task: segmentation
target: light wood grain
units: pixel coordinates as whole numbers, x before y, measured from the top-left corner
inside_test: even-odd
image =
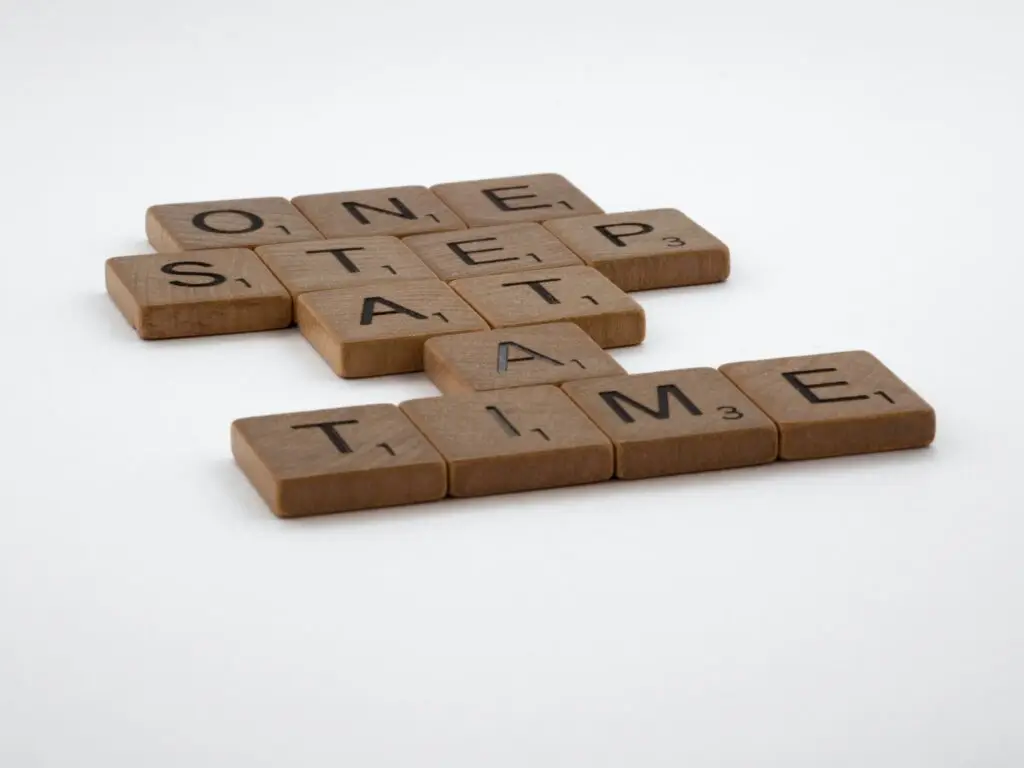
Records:
[[[292,298],[253,251],[246,249],[216,249],[210,250],[113,257],[106,262],[106,288],[114,303],[143,339],[162,339],[235,333],[276,329],[290,325],[292,317]]]
[[[549,231],[534,222],[476,228],[455,232],[435,233],[404,238],[403,242],[417,254],[440,279],[447,281],[468,277],[519,272],[551,267],[581,265],[582,261]]]
[[[433,271],[417,256],[398,239],[390,236],[360,238],[345,238],[263,246],[254,250],[258,255],[294,297],[307,292],[327,290],[371,282],[416,279],[430,279],[435,277]]]
[[[296,517],[432,501],[446,496],[446,464],[436,450],[395,405],[382,404],[247,418],[234,421],[231,430],[232,451],[237,463],[276,515],[283,517]]]
[[[496,329],[552,322],[573,322],[585,331],[600,345],[606,348],[640,344],[645,337],[645,314],[640,305],[592,267],[576,266],[532,271],[520,274],[486,276],[453,281],[450,286],[464,298]]]
[[[602,209],[566,178],[557,174],[536,174],[530,175],[438,184],[430,188],[472,228],[517,222],[538,222],[550,219],[602,213]]]
[[[285,198],[274,197],[157,205],[148,208],[146,216],[146,232],[151,245],[159,252],[246,247],[285,242],[299,242],[323,238],[320,232]]]
[[[626,373],[621,366],[587,334],[572,322],[547,324],[435,337],[427,341],[424,348],[425,372],[443,393],[471,392],[559,383],[579,379],[613,376]]]
[[[292,198],[294,205],[313,222],[322,234],[328,238],[383,235],[400,236],[431,232],[465,229],[465,223],[457,216],[436,196],[424,186],[399,187],[307,195]]]
[[[612,446],[602,432],[557,387],[543,386],[406,401],[400,407],[438,449],[448,464],[450,496],[477,496],[597,482],[610,479],[614,464]]]
[[[730,272],[730,251],[724,243],[676,209],[659,209],[546,221],[543,225],[589,264],[594,267],[625,291],[632,291],[712,283],[726,280]]]
[[[410,372],[423,370],[423,346],[427,339],[438,335],[488,329],[485,321],[444,283],[435,278],[425,280],[381,281],[327,291],[304,293],[296,300],[296,320],[303,334],[339,376],[351,378]]]
[[[935,436],[936,422],[934,409],[871,354],[863,350],[726,364],[719,369],[777,423],[780,434],[780,459],[807,459],[921,447],[931,444]]]
[[[773,422],[725,376],[710,367],[575,381],[563,384],[563,390],[612,440],[616,453],[616,476],[624,480],[747,466],[772,462],[777,458],[777,431]]]

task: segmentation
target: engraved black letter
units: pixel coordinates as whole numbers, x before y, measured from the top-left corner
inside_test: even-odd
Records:
[[[360,423],[356,420],[344,420],[338,421],[306,424],[293,426],[291,428],[295,430],[311,428],[317,428],[321,430],[340,453],[351,453],[352,449],[336,429],[337,426],[355,424]]]
[[[193,276],[209,278],[208,282],[185,282],[177,280],[173,280],[169,281],[172,285],[184,287],[208,287],[218,285],[226,282],[227,278],[221,274],[206,272],[199,272],[177,271],[177,267],[181,266],[198,267],[202,267],[209,268],[213,266],[209,263],[196,261],[180,261],[167,264],[161,267],[161,272],[172,275],[183,276]]]
[[[310,254],[331,253],[342,266],[350,273],[357,273],[361,270],[347,257],[347,251],[361,251],[366,249],[363,247],[351,247],[349,248],[338,248],[315,250],[306,251]]]
[[[215,210],[207,211],[195,215],[192,220],[193,225],[200,230],[212,233],[225,234],[244,234],[261,229],[264,225],[262,218],[250,212],[230,209]],[[243,217],[249,221],[248,226],[242,229],[235,230],[221,229],[207,224],[207,218],[219,214],[234,214]]]
[[[491,413],[508,436],[513,436],[518,437],[522,435],[513,423],[512,423],[498,407],[489,405],[485,410]]]
[[[844,402],[870,399],[868,395],[859,395],[830,398],[821,398],[812,391],[817,388],[848,386],[850,382],[844,381],[827,382],[816,384],[806,384],[799,380],[798,376],[833,372],[837,372],[836,368],[823,368],[781,373],[783,377],[809,402],[813,404],[832,402]]]
[[[472,258],[473,254],[502,251],[504,247],[490,248],[486,248],[473,251],[467,251],[462,248],[463,245],[473,243],[492,242],[497,240],[497,238],[491,237],[458,241],[448,243],[449,248],[467,265],[475,265],[504,262],[518,260],[518,257],[510,257],[480,260],[476,260]]]
[[[698,416],[703,414],[694,403],[674,384],[658,385],[657,390],[658,405],[656,410],[649,408],[626,395],[614,390],[599,392],[600,396],[623,422],[632,423],[636,420],[623,406],[619,401],[623,401],[654,418],[661,420],[669,419],[670,413],[669,395],[675,398],[691,415]]]
[[[538,352],[537,351],[515,342],[503,341],[498,344],[497,372],[502,373],[507,372],[509,362],[518,362],[538,359],[542,359],[556,366],[563,366],[562,362]],[[509,347],[514,347],[519,350],[529,355],[522,357],[509,358]]]
[[[543,285],[543,283],[554,282],[559,282],[562,278],[549,278],[541,280],[531,280],[507,283],[503,283],[501,287],[508,287],[522,285],[529,285],[533,291],[543,298],[549,304],[560,304],[561,302],[549,291]]]
[[[626,247],[627,243],[622,238],[643,235],[651,232],[655,229],[652,225],[643,223],[615,223],[617,224],[599,225],[595,226],[595,229],[608,240],[618,247]],[[636,227],[637,231],[627,232],[623,232],[616,234],[610,231],[618,227]]]
[[[414,220],[418,218],[401,200],[395,197],[391,197],[387,199],[395,209],[394,211],[358,202],[346,202],[342,203],[343,207],[358,221],[363,224],[371,223],[361,209],[371,210],[383,214],[406,219]]]
[[[529,210],[547,208],[552,206],[548,204],[509,206],[506,201],[517,200],[523,200],[539,197],[535,194],[513,195],[502,197],[495,193],[512,190],[529,189],[528,185],[518,185],[516,186],[500,187],[482,190],[482,192],[496,207],[503,211],[510,211]]]
[[[419,320],[426,320],[426,316],[405,307],[397,303],[382,297],[376,296],[365,298],[362,309],[360,325],[371,325],[374,317],[393,314],[404,314]],[[391,308],[389,310],[377,312],[374,308],[377,302]]]

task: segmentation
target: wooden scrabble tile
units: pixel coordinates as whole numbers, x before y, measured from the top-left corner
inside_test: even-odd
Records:
[[[330,238],[341,237],[387,235],[401,236],[430,232],[465,229],[466,225],[435,195],[424,186],[400,187],[309,195],[293,198],[294,205],[313,222],[323,235]]]
[[[597,269],[623,290],[632,291],[720,282],[728,278],[730,270],[730,256],[727,246],[676,209],[661,209],[547,221],[544,225],[587,263]]]
[[[862,351],[847,352],[734,363],[721,366],[720,370],[774,420],[780,431],[780,459],[806,459],[920,447],[930,444],[934,439],[936,423],[934,410],[870,353]]]
[[[556,174],[538,174],[532,175],[440,184],[432,187],[432,191],[446,203],[472,228],[515,222],[538,222],[551,219],[602,213],[602,209],[563,176]]]
[[[296,320],[302,333],[339,376],[352,378],[418,371],[423,371],[423,344],[430,337],[446,334],[488,329],[487,323],[441,280],[432,278],[425,280],[381,281],[343,288],[302,294],[296,301]]]
[[[518,223],[450,232],[425,234],[404,238],[403,242],[413,250],[442,280],[449,281],[461,278],[495,274],[504,274],[548,267],[582,265],[582,261],[557,238],[537,223]]]
[[[320,233],[287,199],[277,197],[160,205],[149,207],[146,217],[146,231],[149,241],[157,251],[166,252],[255,246],[274,243],[308,241],[322,238]]]
[[[440,455],[396,405],[384,404],[246,418],[235,421],[230,429],[234,459],[276,515],[283,517],[296,517],[441,500],[446,494],[447,467]]]
[[[568,382],[562,389],[611,439],[616,451],[616,476],[624,480],[746,466],[773,462],[777,456],[777,431],[774,423],[727,378],[713,368],[699,368]]]
[[[604,348],[640,344],[645,336],[645,315],[641,306],[597,271],[584,265],[531,271],[527,273],[478,277],[452,281],[451,286],[496,329],[551,322],[568,321],[576,323]]]
[[[430,398],[403,402],[400,407],[441,453],[448,464],[449,494],[455,496],[466,497],[598,482],[609,479],[613,471],[613,454],[611,444],[601,431],[555,386],[541,386]]]
[[[107,259],[105,272],[107,291],[117,306],[143,339],[160,339],[211,335],[277,329],[289,326],[292,318],[292,298],[253,251],[240,248],[124,256]]]
[[[624,374],[624,369],[587,334],[572,322],[547,324],[450,335],[429,339],[424,346],[425,371],[440,390],[446,393],[481,391],[547,384],[558,384],[572,380]]]
[[[327,290],[370,282],[413,279],[431,279],[436,276],[427,265],[398,239],[390,236],[349,238],[271,245],[255,249],[257,254],[294,297],[306,292]]]

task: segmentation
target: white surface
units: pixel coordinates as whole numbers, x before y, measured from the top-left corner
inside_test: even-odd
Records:
[[[1020,406],[1022,95],[1021,3],[1005,2],[538,2],[4,2],[0,6],[0,203],[3,221],[3,477],[0,481],[0,765],[21,766],[581,766],[994,767],[1024,764],[1024,517]],[[633,372],[850,348],[871,349],[938,409],[939,437],[932,449],[281,523],[273,518],[229,459],[228,426],[233,417],[433,395],[423,376],[338,381],[296,331],[160,343],[139,342],[103,293],[103,259],[144,250],[143,211],[151,203],[342,190],[543,171],[563,172],[609,211],[676,205],[731,244],[735,274],[725,285],[641,294],[651,330],[643,347],[614,353]]]

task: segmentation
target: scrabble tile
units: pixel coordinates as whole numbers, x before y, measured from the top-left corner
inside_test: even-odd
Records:
[[[143,339],[163,339],[268,330],[288,327],[292,318],[292,301],[290,295],[252,250],[235,248],[113,257],[106,262],[106,288],[116,305]]]
[[[423,344],[429,338],[438,335],[488,329],[487,323],[439,279],[431,278],[426,280],[382,281],[326,291],[303,293],[296,301],[296,320],[302,333],[339,376],[353,378],[418,371],[423,370]]]
[[[445,497],[447,468],[439,453],[395,405],[384,404],[246,418],[235,421],[230,429],[234,459],[275,514],[281,517],[296,517],[432,501]]]
[[[342,237],[388,235],[401,236],[430,232],[465,229],[466,225],[436,196],[424,186],[400,187],[309,195],[293,198],[294,205],[313,222],[323,235],[329,238]]]
[[[727,364],[719,369],[778,424],[780,436],[780,459],[807,459],[927,446],[934,440],[936,424],[934,410],[903,382],[871,354],[863,350]]]
[[[405,238],[403,242],[413,250],[433,271],[438,277],[446,281],[469,277],[517,272],[549,267],[582,265],[582,261],[545,228],[535,223],[519,223],[451,232],[426,234]]]
[[[747,466],[772,462],[777,458],[777,431],[773,422],[722,374],[711,368],[698,368],[568,382],[562,389],[611,438],[616,454],[616,476],[624,480]]]
[[[401,404],[402,409],[440,452],[448,464],[449,493],[453,496],[466,497],[590,483],[609,479],[614,471],[612,446],[602,432],[555,386],[541,386],[413,400]]]
[[[587,263],[597,269],[623,290],[632,291],[720,282],[728,278],[730,270],[730,256],[727,246],[676,209],[661,209],[545,221],[545,226]]]
[[[413,279],[430,279],[436,277],[431,269],[397,238],[386,236],[334,239],[263,246],[255,249],[257,254],[293,296],[312,291],[327,290],[370,282]]]
[[[563,176],[556,174],[538,174],[532,175],[440,184],[430,188],[471,227],[479,227],[517,222],[538,222],[551,219],[602,213],[602,209]]]
[[[572,322],[547,324],[443,336],[429,339],[424,348],[425,371],[440,390],[446,393],[481,391],[547,384],[558,384],[572,380],[624,374],[624,369],[587,334]]]
[[[531,271],[527,273],[468,278],[454,281],[450,285],[496,329],[551,322],[568,321],[576,323],[604,348],[640,344],[645,336],[645,314],[639,304],[591,267],[576,266]]]
[[[255,198],[247,199],[161,205],[149,207],[146,217],[146,231],[149,241],[157,251],[164,252],[258,246],[266,244],[323,239],[320,233],[286,198]]]

